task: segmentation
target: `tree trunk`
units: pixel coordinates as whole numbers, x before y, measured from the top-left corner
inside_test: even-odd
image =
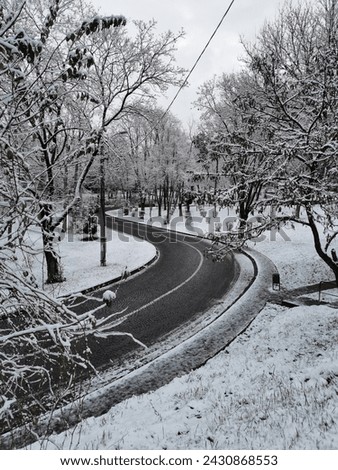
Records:
[[[215,178],[214,185],[214,192],[216,198],[217,185],[218,181],[219,164],[219,158],[216,158]]]
[[[306,208],[307,217],[313,236],[315,249],[320,258],[328,265],[334,274],[337,287],[338,287],[338,264],[323,250],[320,239],[317,227],[314,218],[312,214],[311,208]]]
[[[247,226],[247,221],[249,213],[248,213],[246,209],[246,205],[244,201],[241,201],[239,205],[239,219],[240,217],[239,226],[239,238],[244,238],[244,234]]]
[[[300,204],[298,204],[296,205],[295,214],[295,218],[299,219],[300,217],[301,208]]]
[[[160,185],[159,189],[155,188],[155,196],[158,207],[158,217],[161,217],[162,213],[162,204],[163,200],[162,191],[162,186]]]
[[[65,279],[62,273],[62,269],[59,258],[53,247],[54,241],[54,234],[51,228],[51,204],[46,203],[41,205],[41,209],[39,213],[39,218],[41,222],[42,237],[43,243],[44,255],[46,260],[47,268],[47,278],[46,283],[52,283],[63,282]]]
[[[182,202],[179,202],[178,205],[179,213],[179,217],[182,217],[183,215],[183,206]]]
[[[62,272],[62,269],[59,258],[57,254],[53,248],[53,237],[45,235],[44,234],[43,239],[44,253],[46,261],[47,267],[47,278],[46,283],[50,284],[55,283],[63,282],[65,279]]]

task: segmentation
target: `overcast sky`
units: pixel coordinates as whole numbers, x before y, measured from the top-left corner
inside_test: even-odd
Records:
[[[147,21],[155,18],[159,32],[170,30],[177,33],[182,27],[186,34],[185,39],[178,42],[177,63],[186,69],[190,69],[203,49],[232,0],[169,0],[165,1],[157,0],[91,0],[92,4],[103,14],[123,14],[129,21],[139,19]],[[243,51],[238,37],[243,36],[249,40],[253,39],[263,24],[265,19],[273,19],[286,0],[235,0],[231,9],[190,78],[190,87],[182,90],[170,111],[187,124],[199,114],[192,108],[192,103],[196,98],[196,92],[199,86],[207,80],[223,72],[239,71],[240,65],[239,59]],[[177,90],[172,89],[161,103],[164,108],[169,104]]]

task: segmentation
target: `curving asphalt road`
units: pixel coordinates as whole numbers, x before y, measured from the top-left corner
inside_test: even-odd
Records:
[[[130,333],[148,346],[189,320],[194,318],[208,309],[214,302],[223,297],[238,274],[238,270],[234,257],[230,255],[223,263],[214,263],[203,256],[204,249],[208,246],[208,242],[188,235],[170,232],[153,226],[107,216],[107,227],[118,231],[128,244],[128,236],[132,235],[155,244],[160,258],[140,275],[134,276],[119,285],[117,298],[112,305],[100,311],[100,317],[126,309],[122,315],[125,319],[117,330]],[[92,352],[91,362],[98,368],[103,368],[115,361],[121,361],[124,354],[140,347],[128,336],[113,336],[107,339],[89,339],[89,345]],[[88,301],[76,310],[80,312],[98,306],[96,301]],[[116,290],[116,283],[103,289]],[[92,295],[102,297],[102,289]]]
[[[126,308],[122,315],[125,320],[119,327],[120,331],[129,332],[148,346],[160,340],[162,335],[166,335],[186,322],[197,318],[222,297],[238,277],[239,267],[233,256],[229,255],[225,262],[214,263],[202,255],[209,242],[184,234],[177,234],[128,220],[107,218],[108,228],[116,230],[128,241],[128,235],[132,235],[153,243],[159,252],[159,259],[140,274],[130,278],[118,285],[118,296],[111,306],[100,310],[100,316],[106,316]],[[64,414],[64,406],[51,415],[42,416],[39,420],[10,431],[0,437],[0,448],[19,448],[32,442],[39,436],[52,429],[60,431],[89,416],[102,414],[114,404],[134,394],[151,390],[171,380],[177,373],[181,374],[195,362],[200,365],[200,357],[210,357],[219,351],[230,332],[232,337],[238,330],[238,324],[242,330],[244,321],[240,316],[235,325],[231,320],[228,328],[216,321],[211,337],[205,338],[203,334],[196,337],[196,347],[189,352],[181,352],[183,357],[175,358],[171,368],[159,361],[151,361],[149,371],[145,374],[141,366],[136,375],[131,374],[124,385],[117,381],[111,390],[102,389],[94,399],[89,395],[88,400],[79,399],[81,403],[79,409],[76,401],[67,405],[76,409]],[[127,336],[113,336],[108,339],[97,340],[89,338],[89,344],[77,345],[82,348],[89,345],[92,352],[91,360],[97,369],[104,369],[114,363],[123,362],[124,355],[140,347]],[[76,309],[80,312],[97,307],[97,301],[89,300]],[[102,297],[102,291],[108,289],[115,290],[118,284],[114,283],[93,293],[92,296]],[[36,391],[42,395],[44,390]],[[251,310],[245,308],[246,313]]]
[[[177,347],[173,347],[163,355],[147,362],[129,373],[115,380],[107,382],[100,387],[57,409],[52,415],[48,413],[37,420],[6,433],[0,437],[0,447],[5,449],[20,448],[53,431],[58,432],[67,429],[87,417],[100,415],[108,411],[111,407],[130,396],[148,392],[167,383],[175,377],[202,365],[229,344],[248,327],[264,306],[271,295],[276,296],[271,287],[272,274],[277,272],[276,266],[267,258],[252,249],[236,256],[237,262],[230,258],[225,263],[215,264],[201,257],[207,242],[201,240],[197,241],[190,236],[170,234],[153,228],[128,221],[109,220],[108,225],[123,232],[135,235],[155,243],[160,253],[159,260],[139,276],[131,278],[119,287],[118,298],[113,305],[115,311],[124,306],[128,306],[127,314],[131,314],[123,325],[123,331],[130,331],[140,339],[149,344],[160,334],[181,324],[190,318],[195,318],[229,289],[229,293],[221,302],[221,310],[208,326],[200,330]],[[129,342],[127,338],[112,337],[108,340],[93,343],[94,361],[98,367],[103,367],[112,359],[123,359],[124,353],[135,347],[135,343]],[[232,276],[237,282],[230,287]],[[104,314],[112,313],[109,308]],[[98,306],[96,301],[92,306]],[[101,297],[102,292],[96,294]]]

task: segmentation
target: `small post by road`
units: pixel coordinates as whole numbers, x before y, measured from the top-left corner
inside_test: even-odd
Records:
[[[280,277],[279,273],[273,273],[272,276],[272,286],[273,290],[280,290]]]

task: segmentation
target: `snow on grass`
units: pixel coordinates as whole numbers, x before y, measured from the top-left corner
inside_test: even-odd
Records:
[[[309,228],[296,223],[293,228],[289,225],[284,226],[278,231],[274,229],[267,231],[254,242],[248,242],[247,246],[263,253],[274,262],[280,274],[282,288],[288,290],[324,281],[334,280],[333,273],[329,268],[319,257],[314,248],[312,234]],[[179,217],[177,208],[171,218],[169,228],[175,230],[187,233],[196,233],[200,235],[217,232],[217,224],[225,231],[227,222],[231,221],[236,224],[237,213],[232,209],[225,208],[217,210],[216,218],[212,216],[214,207],[207,207],[207,215],[210,219],[201,216],[198,208],[193,204],[190,208],[190,217]],[[161,218],[157,217],[157,209],[152,209],[152,220],[149,208],[146,207],[144,220],[139,220],[136,216],[134,219],[141,223],[154,224],[167,228],[163,224],[165,213]],[[335,248],[338,253],[338,240],[336,239],[329,249]],[[325,241],[327,234],[323,231],[319,234]],[[112,215],[117,215],[119,211],[112,211]]]
[[[338,411],[337,404],[338,382],[338,319],[336,311],[327,306],[313,307],[300,307],[290,310],[276,305],[268,305],[247,331],[239,337],[224,351],[211,360],[202,368],[174,381],[154,392],[127,400],[114,407],[102,417],[87,419],[76,428],[57,436],[53,436],[42,444],[44,448],[79,449],[336,449],[338,445]],[[37,443],[32,448],[40,448]]]
[[[249,242],[248,245],[273,260],[280,274],[282,288],[289,290],[304,286],[318,283],[321,281],[330,281],[334,280],[334,275],[330,269],[319,257],[315,250],[311,232],[309,228],[298,224],[295,229],[284,227],[280,233],[272,231],[267,233],[263,236],[263,240],[256,243]],[[337,249],[337,245],[332,246]]]
[[[59,435],[54,435],[48,440],[34,444],[31,448],[66,449],[338,449],[338,311],[326,305],[303,306],[291,309],[270,303],[262,311],[246,331],[203,367],[186,375],[151,393],[131,398],[117,405],[100,418],[88,418],[76,427]],[[311,236],[301,226],[290,233],[290,241],[281,240],[278,233],[275,241],[269,237],[259,243],[254,248],[271,258],[281,273],[283,286],[288,289],[330,278],[321,264],[312,256],[313,252]]]
[[[60,242],[55,243],[57,251],[60,256],[63,269],[63,274],[66,279],[64,282],[50,285],[45,284],[46,274],[46,266],[42,252],[41,233],[37,230],[30,230],[26,242],[38,252],[39,256],[29,256],[18,253],[18,265],[21,270],[30,267],[39,286],[54,296],[60,296],[80,291],[116,278],[120,277],[126,268],[130,272],[146,264],[156,256],[156,250],[154,246],[147,242],[131,236],[121,236],[117,232],[109,230],[107,234],[107,262],[105,267],[100,266],[100,243],[99,238],[92,241],[83,241],[79,235],[65,235]]]

